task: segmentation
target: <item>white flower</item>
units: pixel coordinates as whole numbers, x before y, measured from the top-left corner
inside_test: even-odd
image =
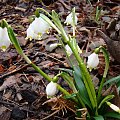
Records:
[[[11,43],[11,42],[8,35],[7,28],[6,27],[4,28],[0,27],[0,48],[4,51],[8,48]]]
[[[57,43],[52,43],[54,44],[50,44],[49,49],[50,52],[56,48],[59,44]]]
[[[71,24],[69,25],[73,25],[73,16],[72,11],[66,18],[65,24],[66,23],[67,25]],[[78,19],[76,13],[75,15],[75,25],[77,25],[77,23]]]
[[[99,61],[98,54],[94,53],[93,53],[89,56],[88,57],[87,66],[89,69],[96,68],[99,63]]]
[[[29,40],[35,39],[40,40],[42,35],[45,33],[48,33],[50,26],[45,20],[40,17],[39,18],[35,18],[35,19],[29,26],[27,30],[27,38],[31,39]]]
[[[113,104],[109,102],[107,102],[107,103],[110,107],[111,108],[115,111],[119,113],[120,113],[120,108]]]
[[[51,97],[55,95],[58,91],[57,88],[57,84],[51,81],[47,86],[46,88],[46,92],[47,96]]]
[[[69,57],[70,55],[71,57],[72,52],[73,53],[70,47],[68,46],[70,45],[65,45],[65,49]]]
[[[70,45],[65,45],[65,49],[69,57],[70,56],[71,56],[73,52],[72,51],[70,47],[68,46]],[[82,53],[82,51],[78,45],[77,44],[77,48],[76,48],[78,51],[78,53]]]

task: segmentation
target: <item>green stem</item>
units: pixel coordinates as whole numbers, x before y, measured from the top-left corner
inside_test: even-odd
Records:
[[[68,92],[58,84],[57,85],[57,89],[61,91],[64,95],[70,96],[71,94]],[[78,103],[77,99],[73,98],[71,98],[74,102],[78,104]]]
[[[72,10],[73,20],[73,26],[72,24],[73,30],[73,37],[75,37],[75,28],[76,30],[75,23],[75,6]]]
[[[100,46],[100,48],[102,51],[104,55],[105,59],[105,65],[106,63],[105,67],[103,77],[101,81],[100,86],[98,90],[98,93],[97,100],[99,104],[100,100],[102,89],[104,85],[105,79],[107,75],[109,67],[109,56],[107,51],[104,47]]]
[[[52,82],[52,78],[50,77],[45,73],[37,66],[33,63],[31,63],[31,66],[38,72],[47,80],[50,82],[51,80]]]
[[[33,63],[31,61],[23,52],[23,51],[19,44],[18,40],[17,40],[13,31],[11,27],[8,27],[8,34],[10,39],[17,51],[25,60],[28,64],[29,64],[37,71],[46,79],[49,81],[52,81],[52,78],[51,78],[45,73],[37,66]]]
[[[87,89],[90,100],[93,107],[94,108],[98,107],[97,106],[96,96],[94,86],[92,82],[91,76],[90,75],[86,67],[78,53],[78,51],[77,53],[70,42],[69,40],[68,43],[68,44],[72,50],[74,54],[74,55],[76,58],[78,62],[80,68],[82,72],[83,78],[86,88]]]

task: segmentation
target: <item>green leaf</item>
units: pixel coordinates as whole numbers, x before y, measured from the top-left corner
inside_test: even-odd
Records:
[[[60,75],[68,84],[71,89],[72,89],[74,93],[77,93],[77,91],[74,84],[73,79],[70,75],[64,72],[63,71]]]
[[[67,95],[64,96],[65,99],[70,99],[76,97],[76,94],[74,92],[73,94]]]
[[[63,68],[56,68],[59,70],[64,71],[71,74],[73,71],[74,70]]]
[[[115,96],[113,95],[109,95],[105,97],[100,103],[98,107],[99,110],[100,108],[106,101],[110,100]]]
[[[54,22],[58,28],[63,28],[61,22],[59,18],[59,16],[53,9],[52,12],[52,18]]]
[[[104,120],[103,116],[99,115],[93,118],[96,120]]]
[[[108,84],[116,83],[120,81],[120,75],[118,76],[108,80],[104,83],[104,86]]]
[[[106,63],[104,72],[103,76],[105,79],[108,72],[109,67],[109,63],[110,59],[109,61],[109,55],[107,50],[103,47],[101,47],[101,49],[104,55],[105,59],[105,63]]]
[[[120,120],[120,114],[116,112],[111,112],[107,113],[103,116],[108,117],[118,119]]]
[[[11,27],[9,27],[7,28],[9,37],[14,46],[17,50],[20,55],[24,54],[23,53],[23,52],[17,39],[16,38],[16,37]]]
[[[52,27],[60,34],[61,34],[61,32],[58,28],[57,26],[56,28],[56,26],[48,17],[43,14],[40,14],[40,17],[43,19]]]
[[[76,85],[78,89],[79,93],[78,93],[81,98],[86,105],[87,105],[91,108],[92,108],[91,105],[91,104],[87,91],[85,86],[83,82],[81,74],[80,75],[81,72],[78,66],[74,66],[74,72],[73,73]]]

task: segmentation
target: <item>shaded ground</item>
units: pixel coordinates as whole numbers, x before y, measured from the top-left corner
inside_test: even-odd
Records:
[[[54,34],[55,30],[51,30],[49,35],[46,34],[41,41],[34,41],[36,40],[31,41],[25,40],[26,34],[26,30],[31,20],[35,10],[38,7],[44,7],[49,13],[53,9],[58,12],[62,20],[64,22],[67,15],[69,11],[74,7],[76,7],[76,12],[78,13],[79,21],[77,27],[76,39],[81,49],[87,53],[82,55],[85,59],[94,48],[100,45],[106,46],[106,44],[102,38],[96,34],[96,29],[100,28],[103,32],[108,25],[114,18],[118,18],[120,9],[120,4],[119,0],[112,1],[108,0],[102,2],[96,3],[96,1],[92,1],[93,7],[92,7],[83,0],[81,3],[79,0],[59,0],[53,3],[49,6],[44,5],[39,2],[19,1],[7,1],[0,1],[0,19],[6,19],[12,27],[17,35],[17,37],[26,55],[43,70],[51,76],[55,75],[60,71],[56,68],[64,67],[65,68],[70,68],[68,61],[66,59],[63,49],[59,47],[49,53],[49,44],[56,42],[58,42]],[[9,46],[11,47],[5,52],[0,51],[0,81],[1,85],[0,90],[0,120],[18,119],[21,120],[23,119],[28,120],[35,120],[39,119],[41,120],[45,119],[52,120],[70,120],[75,119],[74,110],[73,104],[65,101],[65,100],[58,98],[48,101],[47,100],[45,92],[45,86],[49,83],[42,77],[19,56],[13,46]],[[110,66],[109,73],[108,77],[112,77],[116,76],[120,74],[120,64],[114,60],[111,56],[111,61]],[[96,76],[96,79],[101,77],[104,67],[104,59],[102,55],[99,55],[101,61],[97,71],[96,69],[93,74]],[[103,9],[102,14],[98,23],[95,20],[95,13],[97,4]],[[59,81],[61,85],[69,89],[65,82],[60,79]],[[70,34],[72,34],[70,27],[65,27],[66,31]],[[6,81],[7,87],[3,86],[3,81]],[[119,107],[119,99],[117,99],[116,103]],[[71,59],[75,60],[71,56]],[[94,84],[97,86],[97,83]]]

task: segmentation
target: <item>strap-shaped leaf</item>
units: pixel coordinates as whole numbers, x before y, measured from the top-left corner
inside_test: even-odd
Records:
[[[85,86],[83,82],[81,74],[80,75],[81,72],[78,66],[74,66],[74,72],[73,73],[76,85],[79,92],[80,97],[81,97],[85,104],[91,108],[92,108],[91,105],[91,104],[87,91]]]
[[[98,107],[99,110],[100,108],[106,101],[110,100],[115,96],[113,95],[109,95],[105,97],[100,103]]]
[[[103,116],[99,115],[93,118],[96,120],[104,120]]]
[[[120,120],[120,114],[116,112],[108,112],[110,113],[106,113],[104,116],[106,117],[118,119]]]

